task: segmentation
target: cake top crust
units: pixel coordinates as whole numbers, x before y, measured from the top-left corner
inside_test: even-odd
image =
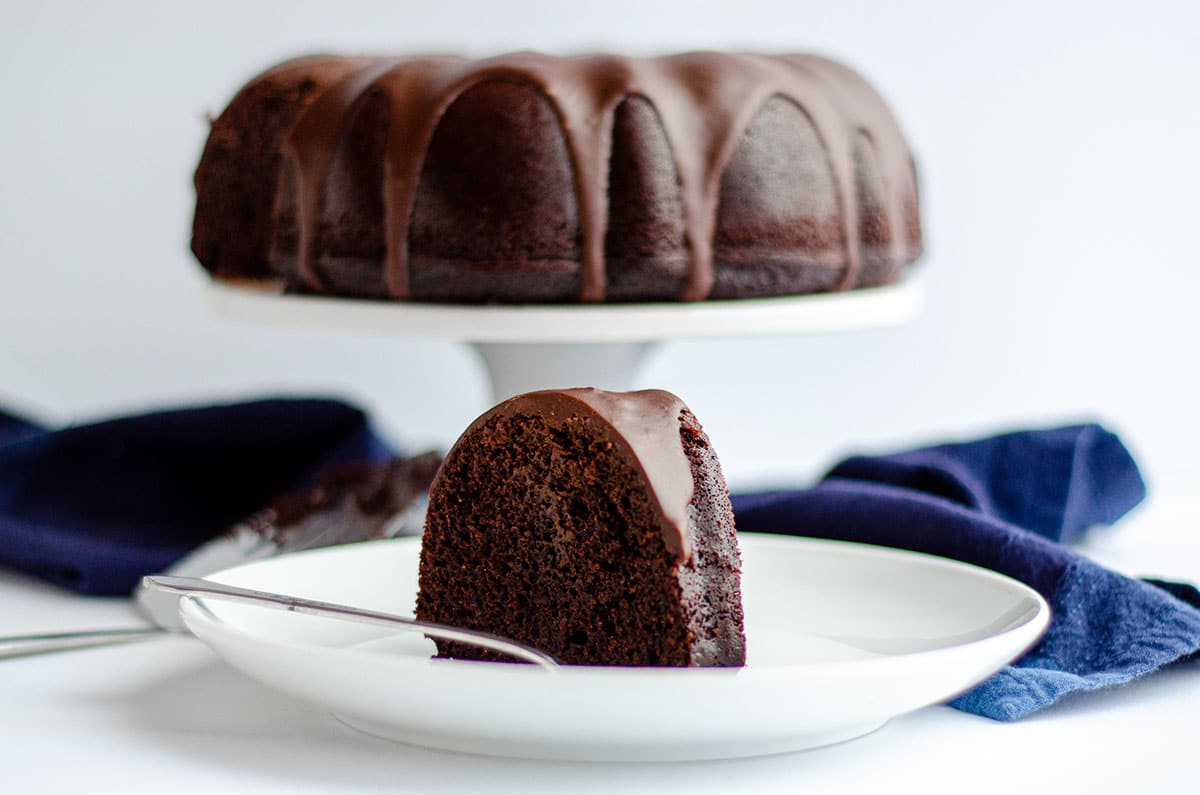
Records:
[[[608,181],[614,114],[623,100],[633,95],[647,99],[658,115],[671,149],[680,193],[689,263],[681,299],[706,299],[714,283],[713,248],[722,173],[759,109],[772,97],[781,97],[801,108],[817,130],[836,188],[847,265],[840,289],[854,286],[862,266],[853,146],[856,137],[867,137],[875,151],[885,185],[893,255],[901,258],[903,187],[909,184],[913,161],[893,116],[869,84],[849,68],[817,56],[696,52],[647,59],[600,55],[560,57],[524,52],[478,60],[449,56],[344,59],[350,70],[307,106],[285,142],[284,150],[297,178],[298,278],[314,290],[321,286],[313,252],[324,183],[353,118],[370,102],[383,100],[388,114],[384,160],[385,253],[384,276],[390,298],[408,299],[408,232],[425,154],[442,115],[466,91],[486,81],[513,81],[535,86],[552,104],[571,159],[582,241],[581,301],[598,302],[605,298],[605,238],[608,215]]]
[[[480,416],[460,437],[459,443],[469,438],[473,432],[498,417],[532,416],[544,420],[550,427],[559,427],[583,417],[599,420],[598,429],[631,466],[638,470],[648,484],[651,499],[657,507],[666,548],[681,563],[693,554],[688,531],[688,506],[693,497],[694,483],[690,464],[681,439],[681,416],[688,408],[678,397],[664,390],[645,390],[630,392],[611,392],[591,387],[531,392],[510,398]],[[453,456],[458,446],[457,442],[449,457]]]

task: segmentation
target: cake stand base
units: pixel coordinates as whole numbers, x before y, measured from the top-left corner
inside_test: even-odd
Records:
[[[489,376],[493,403],[498,403],[509,397],[536,389],[561,388],[589,386],[622,392],[631,388],[644,360],[655,344],[651,342],[575,343],[491,343],[475,342],[470,345],[481,358]]]

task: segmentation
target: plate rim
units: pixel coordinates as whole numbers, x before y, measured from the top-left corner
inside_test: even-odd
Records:
[[[856,554],[915,561],[938,568],[965,571],[977,577],[998,583],[1033,600],[1037,608],[1012,626],[984,637],[934,648],[845,661],[825,662],[802,662],[756,667],[752,664],[735,668],[699,668],[656,666],[610,666],[578,665],[564,666],[555,676],[575,680],[591,676],[609,678],[656,676],[722,679],[736,678],[760,681],[833,671],[870,675],[873,668],[919,663],[930,656],[941,658],[1019,635],[1030,634],[1021,649],[1010,656],[1010,663],[1032,649],[1048,629],[1053,615],[1050,605],[1036,590],[1014,578],[974,564],[927,553],[858,542],[774,533],[739,532],[739,539],[753,538],[752,544],[795,544],[835,550],[842,554]],[[206,610],[203,597],[180,599],[179,612],[188,629],[198,636],[192,622],[202,624],[205,629],[243,641],[278,649],[344,660],[347,654],[361,663],[420,666],[426,671],[430,660],[410,659],[377,652],[357,646],[322,646],[280,639],[250,632]],[[414,536],[361,542],[309,550],[243,563],[207,575],[220,582],[222,577],[299,556],[311,557],[375,545],[420,545],[420,537]],[[444,660],[436,662],[472,675],[508,677],[515,674],[545,676],[545,672],[535,666],[501,665],[472,661]]]

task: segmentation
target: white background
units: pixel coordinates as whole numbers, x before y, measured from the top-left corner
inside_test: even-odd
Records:
[[[1200,379],[1196,368],[1200,159],[1200,3],[1166,3],[736,2],[351,2],[35,3],[0,0],[0,401],[57,422],[82,421],[121,411],[281,392],[334,392],[364,402],[400,441],[448,444],[488,401],[482,374],[468,351],[454,344],[233,326],[200,302],[205,278],[187,250],[192,204],[190,177],[206,135],[205,112],[219,112],[240,84],[271,62],[308,50],[453,50],[484,54],[510,49],[655,51],[703,47],[822,51],[859,67],[892,103],[918,154],[929,252],[919,269],[927,310],[905,328],[808,338],[669,343],[648,364],[640,383],[673,389],[689,402],[708,428],[734,484],[805,478],[842,451],[1091,417],[1107,420],[1134,446],[1160,498],[1119,532],[1094,538],[1089,551],[1122,570],[1196,579],[1196,502],[1165,499],[1196,494]],[[0,735],[8,781],[21,791],[126,790],[144,780],[182,791],[645,791],[982,791],[1185,789],[1195,784],[1194,725],[1200,694],[1194,665],[1173,668],[1130,687],[1071,700],[1031,719],[1003,726],[936,706],[903,718],[865,740],[810,754],[698,766],[549,766],[433,754],[385,744],[343,730],[319,711],[244,680],[190,640],[6,662]],[[13,575],[4,575],[4,634],[134,622],[124,603],[79,599]]]
[[[447,444],[488,402],[483,376],[471,353],[458,344],[234,326],[201,302],[202,273],[188,251],[193,196],[189,179],[208,131],[204,114],[219,112],[245,79],[277,60],[310,50],[495,52],[516,48],[645,52],[703,47],[818,51],[835,55],[862,70],[890,100],[910,138],[920,166],[928,250],[919,270],[927,305],[920,319],[904,328],[816,337],[666,344],[653,356],[638,383],[674,390],[693,406],[714,440],[733,484],[800,479],[842,451],[1095,416],[1119,429],[1139,454],[1153,485],[1191,488],[1200,436],[1193,414],[1200,397],[1194,350],[1200,333],[1195,304],[1200,288],[1200,147],[1200,5],[1185,3],[1029,3],[654,2],[207,2],[201,3],[12,3],[0,30],[0,400],[55,422],[88,420],[112,412],[287,391],[337,393],[368,404],[391,434],[406,444]]]

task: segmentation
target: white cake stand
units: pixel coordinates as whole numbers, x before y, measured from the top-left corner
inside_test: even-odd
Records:
[[[249,324],[348,331],[467,342],[478,352],[488,372],[494,402],[530,390],[587,385],[616,390],[629,389],[644,358],[656,343],[667,340],[822,333],[896,325],[915,317],[920,308],[920,291],[913,283],[819,295],[692,303],[648,304],[483,306],[390,302],[285,294],[211,282],[205,299],[220,314],[232,320]]]

